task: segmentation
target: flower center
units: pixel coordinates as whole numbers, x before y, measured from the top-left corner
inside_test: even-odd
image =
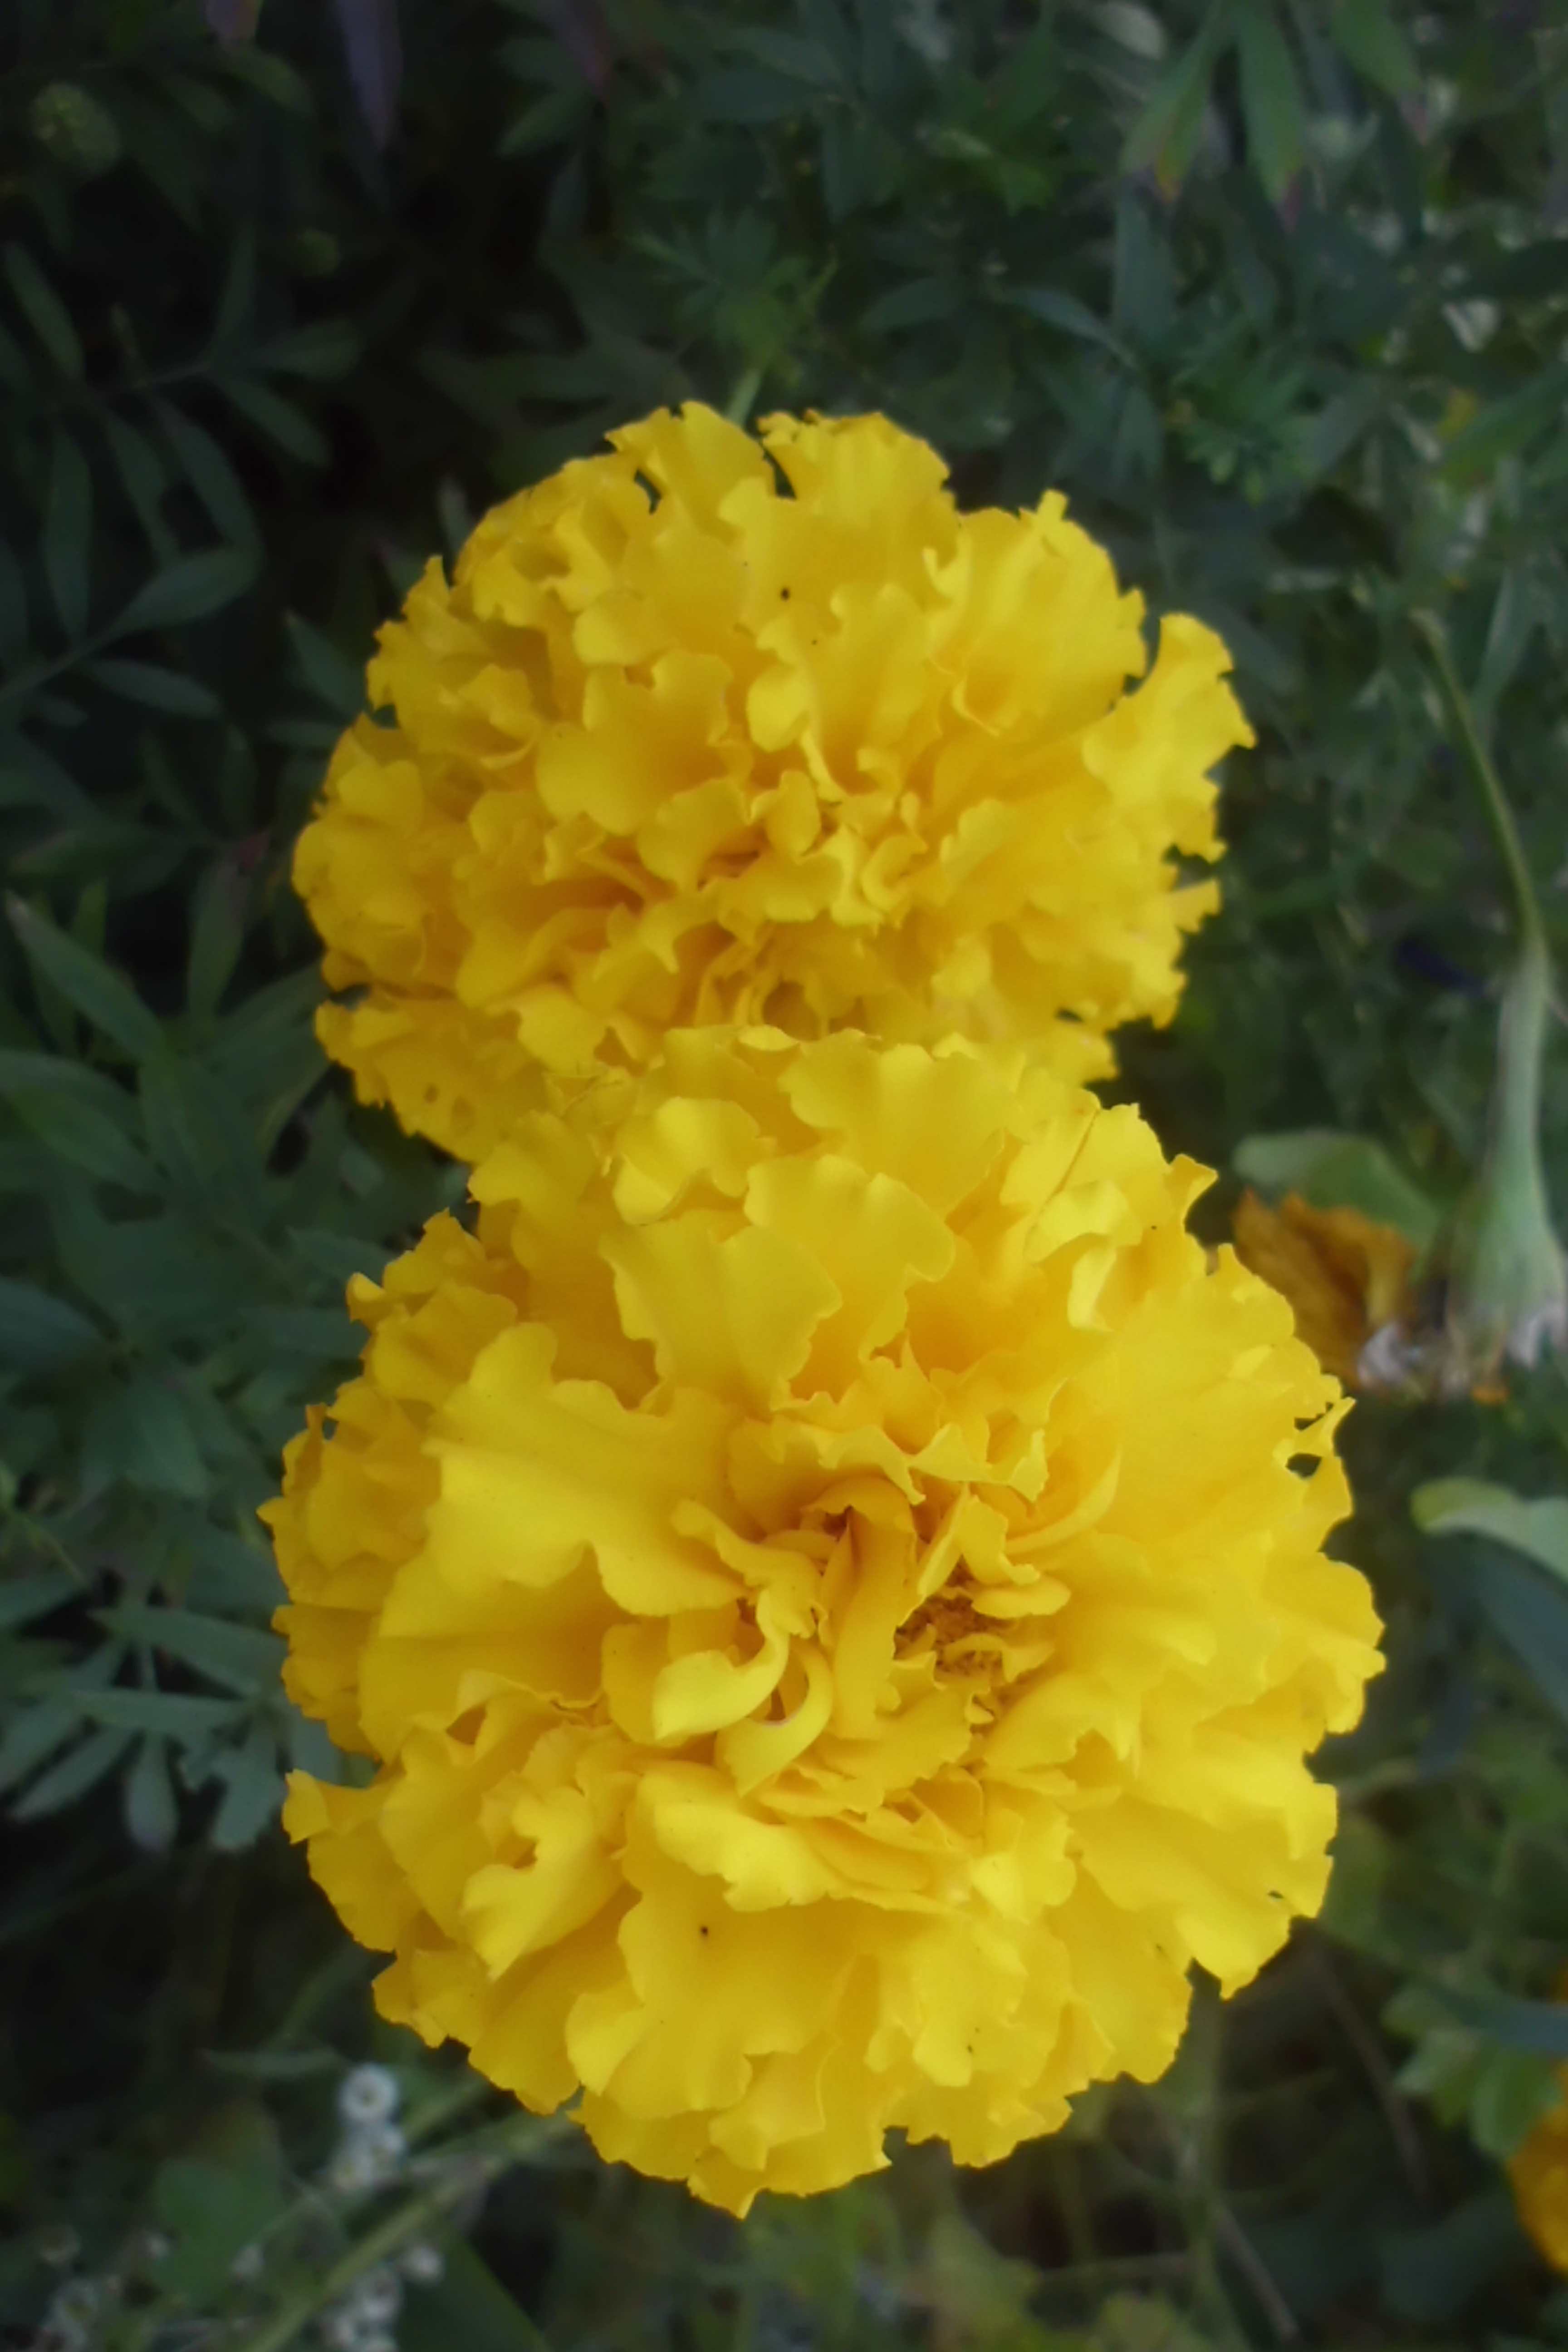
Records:
[[[901,1656],[928,1646],[942,1653],[984,1633],[994,1633],[995,1629],[978,1615],[967,1592],[955,1587],[945,1587],[920,1605],[901,1624],[895,1638],[895,1652]]]

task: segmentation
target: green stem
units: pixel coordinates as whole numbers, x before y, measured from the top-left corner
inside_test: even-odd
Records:
[[[500,2129],[480,2134],[465,2148],[451,2150],[439,2179],[396,2208],[349,2249],[332,2267],[300,2290],[280,2311],[238,2347],[237,2352],[284,2352],[319,2313],[342,2298],[362,2276],[420,2237],[475,2191],[486,2189],[514,2163],[534,2154],[564,2128],[562,2119],[520,2116],[509,2119]]]
[[[1073,2142],[1056,2137],[1047,2142],[1048,2158],[1058,2214],[1067,2242],[1068,2264],[1074,2269],[1091,2268],[1099,2257],[1090,2205],[1084,2188],[1079,2149]]]
[[[1456,671],[1446,632],[1435,615],[1419,611],[1411,616],[1413,625],[1426,647],[1448,719],[1479,799],[1513,893],[1520,945],[1526,953],[1535,948],[1545,960],[1545,934],[1537,897],[1511,809],[1495,765],[1480,736],[1472,706]]]
[[[765,372],[762,363],[754,363],[746,368],[736,382],[724,413],[729,421],[743,425],[749,422]]]
[[[411,2110],[405,2119],[405,2137],[410,2147],[420,2144],[458,2116],[494,2095],[494,2086],[473,2070],[467,2069],[449,2084]]]
[[[113,641],[114,630],[98,632],[74,644],[58,656],[36,664],[0,685],[0,706],[35,694],[83,662],[92,658],[108,644]]]

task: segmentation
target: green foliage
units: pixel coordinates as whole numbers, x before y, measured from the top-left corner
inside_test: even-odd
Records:
[[[1205,1997],[1168,2081],[1083,2100],[1068,2132],[981,2176],[910,2149],[883,2177],[806,2207],[766,2200],[741,2230],[609,2168],[373,2021],[367,1958],[344,1944],[274,1826],[281,1769],[332,1759],[279,1689],[275,1573],[255,1519],[287,1439],[353,1361],[342,1297],[461,1185],[325,1073],[310,1031],[319,988],[288,856],[382,617],[480,509],[659,401],[885,409],[944,449],[965,499],[1021,503],[1057,483],[1159,612],[1193,609],[1226,633],[1259,741],[1226,775],[1226,909],[1198,940],[1174,1027],[1125,1041],[1123,1085],[1177,1147],[1230,1171],[1206,1209],[1216,1239],[1238,1179],[1357,1205],[1426,1242],[1478,1164],[1511,900],[1436,697],[1415,614],[1438,614],[1512,799],[1554,947],[1561,942],[1568,283],[1568,48],[1550,10],[1337,0],[402,0],[400,81],[388,6],[182,0],[15,0],[0,16],[0,840],[9,894],[0,953],[0,1793],[8,1810],[1,1922],[0,2332],[125,2352],[224,2342],[281,2352],[395,2273],[406,2352],[927,2347],[934,2352],[1200,2352],[1244,2345],[1547,2347],[1568,2339],[1568,2305],[1523,2242],[1499,2168],[1552,2093],[1568,2039],[1552,1992],[1568,1955],[1568,1601],[1562,1536],[1568,1400],[1550,1367],[1498,1406],[1360,1404],[1346,1433],[1359,1509],[1344,1543],[1378,1582],[1390,1662],[1365,1727],[1325,1759],[1342,1797],[1339,1861],[1324,1920],[1224,2011]],[[394,2066],[409,2148],[344,2188],[335,2098],[348,2062]],[[1568,1092],[1547,1086],[1547,1176],[1568,1200]],[[440,2279],[397,2266],[426,2242],[445,2252]]]

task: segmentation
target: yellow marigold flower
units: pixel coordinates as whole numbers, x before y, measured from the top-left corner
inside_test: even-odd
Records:
[[[1508,2171],[1521,2224],[1549,2264],[1568,2274],[1568,2068],[1557,2070],[1563,2097],[1537,2120],[1508,2163]],[[1567,1977],[1557,1987],[1557,1999],[1568,1999]]]
[[[1051,1040],[1059,1066],[1081,1080],[1112,1068],[1103,1033],[1137,1017],[1167,1022],[1178,1000],[1182,940],[1218,902],[1214,883],[1179,884],[1174,856],[1216,856],[1212,765],[1250,732],[1226,684],[1224,645],[1194,618],[1168,617],[1147,678],[1141,598],[1119,592],[1110,559],[1049,494],[1033,512],[959,512],[934,452],[880,416],[766,422],[761,441],[694,404],[616,432],[613,448],[510,499],[479,522],[447,581],[433,562],[369,667],[371,702],[395,723],[356,722],[335,752],[320,810],[298,843],[294,879],[325,942],[328,986],[364,994],[321,1011],[320,1035],[367,1100],[390,1103],[405,1126],[476,1160],[541,1100],[538,1074],[643,1065],[673,1025],[763,1020],[803,1036],[849,1025],[931,1043],[950,1033]]]
[[[1378,1223],[1352,1207],[1316,1210],[1297,1193],[1289,1194],[1274,1208],[1249,1189],[1237,1203],[1233,1219],[1234,1244],[1242,1262],[1285,1296],[1294,1311],[1297,1330],[1325,1369],[1349,1387],[1359,1386],[1362,1353],[1373,1334],[1399,1320],[1410,1308],[1410,1278],[1417,1253],[1409,1239],[1396,1228]]]
[[[531,1116],[476,1173],[477,1233],[438,1217],[413,1253],[351,1300],[372,1331],[361,1375],[290,1448],[271,1521],[287,1584],[291,1690],[380,1764],[367,1788],[293,1780],[286,1822],[352,1933],[395,1956],[376,1987],[384,2015],[467,2043],[479,2070],[539,2111],[573,2097],[598,2149],[741,2213],[761,2188],[812,2192],[879,2168],[889,2126],[983,2164],[1064,2120],[1067,2098],[1095,2079],[1160,2074],[1182,2032],[1192,1963],[1242,1985],[1323,1895],[1336,1805],[1304,1759],[1358,1717],[1379,1631],[1364,1580],[1321,1550],[1349,1499],[1331,1434],[1342,1405],[1274,1292],[1222,1249],[1212,1265],[1183,1220],[1207,1171],[1163,1157],[1135,1110],[1104,1108],[1016,1047],[898,1045],[711,1028],[673,1034],[662,1060]]]

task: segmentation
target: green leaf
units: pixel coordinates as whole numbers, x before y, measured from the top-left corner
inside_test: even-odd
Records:
[[[123,1785],[126,1826],[134,1843],[145,1852],[163,1853],[173,1845],[178,1828],[178,1811],[164,1741],[151,1737],[143,1741]]]
[[[189,1202],[231,1211],[242,1204],[255,1218],[265,1214],[260,1153],[252,1125],[221,1074],[191,1059],[163,1051],[143,1062],[138,1080],[143,1128],[150,1151]]]
[[[160,2164],[153,2183],[153,2210],[162,2230],[173,2241],[170,2253],[159,2266],[159,2283],[198,2310],[205,2309],[226,2291],[235,2257],[247,2246],[262,2239],[282,2210],[286,2196],[275,2168],[260,2162],[228,2164],[182,2157]]]
[[[879,296],[859,315],[859,331],[868,334],[883,334],[950,318],[963,307],[963,292],[960,286],[945,278],[929,277],[915,278]]]
[[[211,689],[194,679],[165,667],[131,660],[105,659],[87,664],[85,674],[109,691],[142,706],[174,715],[196,718],[222,717],[224,707]]]
[[[1236,1149],[1231,1163],[1241,1179],[1273,1195],[1296,1191],[1314,1208],[1352,1207],[1376,1222],[1394,1226],[1421,1251],[1435,1239],[1443,1211],[1405,1175],[1376,1139],[1331,1129],[1309,1129],[1247,1137]]]
[[[1560,2060],[1568,2060],[1568,2006],[1555,2001],[1529,2000],[1495,1992],[1474,1992],[1431,1979],[1420,1989],[1447,2011],[1465,2029],[1503,2047]]]
[[[203,1611],[227,1611],[266,1618],[288,1598],[269,1549],[215,1526],[203,1516],[193,1522],[186,1538],[195,1561],[185,1590],[186,1604]]]
[[[242,551],[254,553],[259,546],[258,530],[252,509],[232,464],[216,439],[205,428],[167,402],[155,403],[155,412],[162,431],[186,478],[223,539]]]
[[[170,1738],[182,1747],[211,1738],[231,1727],[238,1717],[238,1702],[146,1689],[117,1688],[76,1694],[77,1709],[83,1717],[114,1730]]]
[[[107,1728],[96,1732],[72,1748],[29,1786],[10,1808],[14,1817],[23,1822],[41,1818],[78,1801],[118,1766],[132,1741],[130,1732]]]
[[[59,1055],[0,1047],[0,1098],[13,1101],[47,1094],[67,1093],[92,1104],[110,1119],[129,1113],[132,1100],[125,1089],[89,1065]]]
[[[1475,1564],[1474,1590],[1494,1628],[1513,1651],[1557,1715],[1568,1723],[1568,1597],[1553,1580],[1507,1558],[1486,1554]]]
[[[292,374],[310,379],[332,379],[350,372],[359,356],[359,337],[345,320],[324,321],[276,338],[258,350],[255,363],[268,372]]]
[[[80,1719],[75,1706],[52,1697],[21,1708],[11,1717],[0,1740],[0,1792],[8,1792],[24,1780],[78,1731]]]
[[[1336,0],[1330,17],[1330,35],[1347,60],[1367,79],[1396,99],[1411,95],[1419,85],[1419,66],[1408,39],[1395,19],[1387,0]]]
[[[134,1061],[161,1051],[163,1034],[158,1022],[127,984],[100,960],[20,898],[12,896],[5,901],[13,929],[34,968],[101,1034],[121,1048]]]
[[[1507,2048],[1488,2054],[1480,2069],[1469,2100],[1468,2119],[1472,2136],[1482,2151],[1500,2163],[1510,2158],[1537,2121],[1562,2101],[1556,2062],[1538,2053]]]
[[[4,270],[12,290],[39,341],[62,374],[79,380],[84,371],[83,352],[68,309],[26,248],[13,242],[5,247]]]
[[[1568,1497],[1523,1498],[1503,1486],[1468,1477],[1454,1477],[1427,1482],[1415,1489],[1410,1497],[1411,1514],[1417,1527],[1430,1534],[1472,1533],[1486,1536],[1530,1557],[1568,1584]]]
[[[172,627],[203,619],[230,604],[249,586],[257,570],[253,555],[237,548],[222,548],[180,558],[149,581],[120,614],[111,633],[118,635]]]
[[[1111,352],[1126,367],[1136,365],[1127,346],[1112,327],[1073,296],[1054,289],[1036,289],[1019,291],[1009,290],[1003,299],[1009,308],[1019,309],[1081,341],[1092,342]]]
[[[96,1612],[100,1622],[124,1640],[155,1648],[244,1696],[268,1695],[278,1685],[285,1648],[279,1635],[173,1606],[125,1602]]]
[[[1414,2324],[1439,2326],[1451,2321],[1500,2271],[1517,2265],[1525,2248],[1511,2194],[1500,2185],[1449,2208],[1437,2224],[1392,2235],[1384,2242],[1382,2297],[1393,2314]]]
[[[70,1093],[13,1093],[9,1098],[19,1119],[54,1154],[93,1177],[139,1192],[155,1193],[162,1189],[157,1171],[132,1142],[116,1118],[107,1116],[98,1104]]]
[[[1229,30],[1229,9],[1226,0],[1214,0],[1197,35],[1163,71],[1126,142],[1121,163],[1126,173],[1152,169],[1163,193],[1174,195],[1196,152],[1214,72]]]
[[[508,159],[552,146],[566,141],[590,115],[593,95],[585,83],[574,88],[546,90],[511,120],[497,144],[496,153]]]
[[[366,690],[363,670],[346,657],[322,633],[293,613],[287,615],[285,625],[297,667],[309,688],[336,718],[346,723],[364,710]]]
[[[255,306],[256,288],[256,236],[253,220],[245,217],[236,236],[212,331],[211,346],[215,352],[242,337],[249,326]]]
[[[28,1622],[79,1595],[82,1582],[69,1569],[60,1567],[29,1575],[0,1581],[0,1630],[8,1631]]]
[[[1440,463],[1443,476],[1461,485],[1486,480],[1503,458],[1521,452],[1542,433],[1558,423],[1568,391],[1568,363],[1558,362],[1531,374],[1518,389],[1488,403],[1447,445]]]
[[[232,856],[223,856],[210,866],[196,887],[192,905],[191,933],[187,962],[187,1007],[198,1020],[209,1022],[216,1017],[218,1006],[237,963],[244,943],[250,892],[248,879],[241,874]]]
[[[43,563],[56,607],[68,637],[75,643],[85,634],[89,606],[92,507],[91,480],[86,459],[72,436],[58,428],[52,440],[42,546]]]
[[[222,61],[227,70],[248,85],[269,102],[306,120],[311,117],[316,105],[310,83],[283,57],[251,41],[226,47]]]
[[[142,1491],[200,1499],[209,1492],[210,1480],[189,1421],[175,1392],[161,1380],[143,1377],[134,1385],[110,1390],[93,1410],[84,1442],[102,1475],[121,1478]]]
[[[326,465],[331,452],[325,438],[300,408],[266,386],[247,378],[234,376],[219,379],[221,388],[240,413],[288,454],[312,467]]]
[[[821,89],[836,89],[842,87],[842,77],[837,60],[823,44],[762,25],[740,27],[730,36],[728,47],[746,52],[770,70]]]
[[[250,1328],[274,1348],[322,1362],[345,1361],[358,1356],[363,1344],[362,1333],[346,1315],[327,1309],[263,1307],[256,1310],[250,1320]]]
[[[219,1852],[236,1852],[252,1844],[258,1837],[277,1822],[286,1793],[273,1739],[258,1726],[241,1746],[223,1749],[214,1759],[205,1780],[219,1782],[224,1793],[207,1831],[209,1843]]]
[[[706,120],[740,125],[760,124],[781,121],[803,111],[810,102],[807,87],[795,79],[748,66],[720,68],[703,78],[691,89],[690,102],[697,114]]]
[[[1294,59],[1279,26],[1265,0],[1253,0],[1240,10],[1237,24],[1240,72],[1240,91],[1249,158],[1272,202],[1283,201],[1302,168],[1305,157],[1305,109]]]
[[[99,1349],[103,1344],[100,1331],[79,1310],[35,1285],[12,1278],[0,1278],[0,1362],[20,1371],[45,1376],[58,1373]]]
[[[37,807],[62,824],[91,822],[97,817],[95,805],[67,771],[37,743],[13,733],[0,747],[0,805]],[[0,689],[0,694],[19,691],[15,680],[9,688]]]
[[[1394,1958],[1385,1913],[1386,1892],[1398,1853],[1394,1842],[1363,1813],[1342,1809],[1333,1843],[1333,1864],[1320,1925],[1336,1941],[1378,1959]]]
[[[1111,313],[1113,324],[1124,340],[1142,350],[1158,351],[1166,346],[1176,315],[1176,281],[1171,244],[1162,226],[1152,216],[1154,209],[1143,191],[1124,185],[1118,196]]]
[[[127,496],[137,513],[155,562],[161,564],[172,559],[175,551],[174,539],[163,515],[162,504],[168,487],[166,470],[158,451],[145,435],[107,408],[99,419]]]
[[[464,2352],[550,2352],[550,2345],[536,2325],[502,2286],[483,2259],[460,2237],[444,2246],[445,2266],[441,2279],[430,2285],[411,2289],[397,2326],[400,2352],[449,2352],[458,2345]]]

